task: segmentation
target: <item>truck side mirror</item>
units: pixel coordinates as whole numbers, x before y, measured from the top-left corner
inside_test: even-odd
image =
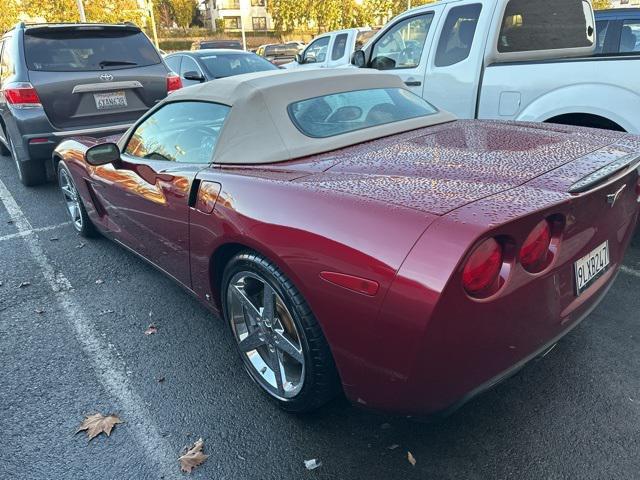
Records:
[[[303,58],[301,54],[299,53],[298,52],[295,56],[295,60],[298,64],[302,64],[303,62]]]
[[[363,50],[357,50],[352,54],[351,59],[351,64],[359,68],[363,68],[366,66],[366,62],[365,53]]]

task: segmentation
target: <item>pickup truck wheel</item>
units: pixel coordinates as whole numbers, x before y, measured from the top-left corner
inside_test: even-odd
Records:
[[[329,346],[310,308],[292,282],[269,260],[251,251],[245,251],[232,258],[226,266],[222,281],[222,300],[224,316],[230,327],[246,370],[250,376],[261,389],[284,410],[294,413],[302,413],[315,410],[333,398],[339,390],[339,378]]]
[[[17,155],[13,142],[9,136],[8,138],[11,155],[15,163],[21,183],[26,186],[34,186],[42,184],[46,182],[46,172],[44,162],[32,159],[20,160]]]

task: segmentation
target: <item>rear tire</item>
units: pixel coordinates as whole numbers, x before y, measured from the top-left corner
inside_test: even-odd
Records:
[[[57,173],[58,183],[68,212],[75,230],[82,236],[89,238],[97,236],[98,232],[88,215],[85,208],[80,195],[77,190],[72,176],[67,166],[61,160],[57,167]]]
[[[11,155],[15,163],[21,183],[26,186],[34,186],[42,184],[46,182],[46,169],[43,161],[33,160],[34,159],[19,160],[14,145],[10,137],[8,137]]]
[[[225,269],[222,281],[222,301],[224,318],[228,323],[247,372],[259,387],[284,410],[293,413],[303,413],[315,410],[335,397],[340,390],[340,381],[329,346],[319,325],[306,301],[290,280],[271,262],[257,253],[246,251],[238,254],[230,260]],[[281,377],[276,379],[272,365],[276,365]],[[267,306],[268,293],[273,295],[271,305]],[[244,292],[238,297],[238,291]]]

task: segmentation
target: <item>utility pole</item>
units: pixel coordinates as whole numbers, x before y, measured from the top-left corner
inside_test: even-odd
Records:
[[[243,48],[246,52],[247,51],[246,38],[245,32],[244,21],[242,15],[240,16],[241,30],[243,46]]]
[[[157,35],[157,31],[154,12],[153,5],[153,0],[147,0],[147,6],[149,17],[150,18],[153,37],[156,48],[159,49],[159,44]]]
[[[216,23],[214,17],[214,0],[209,0],[209,8],[211,20],[211,30],[215,32],[216,30]]]
[[[80,18],[80,20],[82,23],[86,23],[86,18],[83,4],[83,0],[76,0],[78,10]]]

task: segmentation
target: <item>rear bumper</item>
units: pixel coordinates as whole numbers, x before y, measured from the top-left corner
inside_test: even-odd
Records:
[[[31,108],[29,109],[13,109],[4,116],[6,123],[19,159],[23,161],[28,159],[35,160],[48,161],[56,146],[62,141],[68,138],[82,136],[102,137],[109,134],[125,132],[133,123],[121,124],[109,124],[84,128],[58,129],[52,125],[42,108]]]

